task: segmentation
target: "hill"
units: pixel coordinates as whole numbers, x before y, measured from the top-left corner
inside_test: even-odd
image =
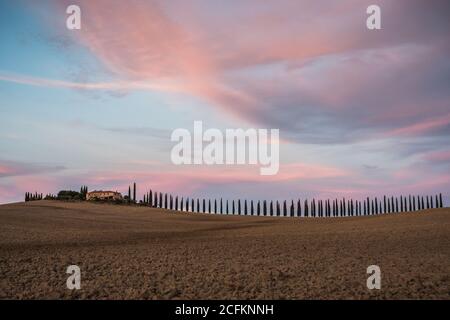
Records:
[[[364,217],[338,218],[284,218],[221,216],[202,214],[189,214],[142,207],[50,201],[34,201],[0,206],[0,298],[71,298],[94,299],[102,298],[165,299],[294,299],[315,298],[360,299],[369,298],[386,299],[450,299],[450,208],[434,209],[420,212]],[[70,291],[66,287],[66,267],[73,264],[81,266],[81,290]],[[377,265],[381,268],[382,282],[381,290],[368,290],[366,286],[366,270],[369,265]]]

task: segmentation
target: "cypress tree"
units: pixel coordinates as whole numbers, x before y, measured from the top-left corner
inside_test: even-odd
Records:
[[[311,215],[312,217],[316,217],[316,205],[314,197],[311,204]]]
[[[427,209],[431,209],[430,208],[429,196],[426,196],[426,199]]]
[[[226,214],[228,215],[229,214],[229,210],[228,199],[226,202]]]
[[[235,215],[235,200],[233,200],[232,203],[232,214]]]
[[[220,200],[220,214],[223,214],[223,206],[222,197]]]
[[[433,196],[430,196],[430,208],[433,208]]]
[[[439,208],[439,203],[438,196],[436,193],[435,198],[436,209],[437,208]]]
[[[178,205],[178,196],[176,196],[175,199],[175,211],[178,211],[179,206]]]
[[[261,214],[260,202],[258,199],[257,208],[257,216],[260,216]]]
[[[206,213],[206,201],[203,197],[202,202],[202,213]]]
[[[279,202],[277,199],[276,206],[276,216],[280,216],[280,207]]]
[[[309,216],[309,211],[308,202],[305,198],[304,205],[304,216],[307,217]]]
[[[248,215],[247,206],[247,201],[245,198],[244,203],[244,215],[248,216],[246,215]]]
[[[128,201],[130,204],[131,200],[131,188],[129,185],[128,194]]]
[[[252,217],[254,214],[254,207],[253,200],[251,200],[250,209]]]
[[[136,184],[134,181],[133,188],[133,201],[135,204],[136,200]]]
[[[297,203],[297,217],[301,217],[301,205],[300,198]]]
[[[263,215],[266,216],[267,216],[267,203],[265,199],[263,202]]]
[[[376,196],[375,199],[375,214],[378,214],[378,201]]]
[[[424,198],[422,195],[421,200],[421,205],[423,211],[425,209],[424,202]]]
[[[218,200],[214,199],[214,213],[217,214],[218,214],[217,207],[217,201]]]
[[[270,216],[273,216],[274,215],[274,211],[273,202],[271,199],[270,204]]]
[[[439,204],[440,208],[443,208],[443,204],[442,195],[440,192],[439,196],[440,200],[439,199],[440,206]]]
[[[294,217],[294,204],[293,200],[291,200],[290,215],[292,217]]]

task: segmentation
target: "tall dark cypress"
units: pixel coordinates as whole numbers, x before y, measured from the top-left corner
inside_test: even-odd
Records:
[[[128,194],[128,201],[130,204],[131,200],[131,188],[129,185]]]
[[[217,214],[218,214],[217,207],[217,201],[218,200],[214,199],[214,213]]]
[[[311,215],[312,217],[316,217],[316,208],[315,199],[313,198],[311,206]]]
[[[287,216],[287,207],[286,202],[284,199],[283,206],[283,216]]]
[[[206,213],[206,200],[204,199],[202,199],[202,213]]]
[[[422,210],[425,209],[424,201],[424,197],[422,195],[421,200],[421,204]]]
[[[250,213],[253,217],[254,213],[254,207],[253,200],[251,200],[250,209]]]
[[[273,202],[271,199],[270,204],[270,216],[273,216],[274,215],[274,211]]]
[[[135,204],[136,200],[136,184],[134,181],[133,186],[133,201]]]
[[[309,215],[309,211],[308,202],[306,198],[304,201],[304,217],[308,217]]]
[[[278,199],[276,202],[276,216],[280,216],[280,207]]]
[[[427,209],[431,209],[430,208],[429,196],[427,194],[426,199],[426,201]]]
[[[267,203],[265,199],[263,202],[263,215],[266,216],[267,216]]]
[[[291,201],[290,212],[290,216],[293,217],[294,217],[294,203],[292,199]]]
[[[233,200],[232,203],[232,214],[235,215],[235,200]]]
[[[442,208],[443,208],[443,204],[442,195],[440,192],[439,196],[439,200],[440,198],[439,203],[440,204],[439,207]]]
[[[223,201],[221,197],[220,202],[220,214],[223,214]]]
[[[430,208],[433,208],[433,196],[430,196]]]
[[[297,203],[297,216],[300,217],[302,216],[301,211],[301,205],[300,198]]]
[[[238,215],[241,215],[241,201],[242,200],[238,199]]]
[[[168,209],[168,195],[166,192],[164,195],[164,208],[167,209]]]
[[[244,215],[248,215],[247,201],[245,198],[244,203]]]
[[[258,201],[257,206],[257,216],[260,216],[261,214],[260,201]]]
[[[228,216],[229,212],[229,207],[228,200],[226,200],[226,213]]]
[[[376,196],[375,199],[375,214],[378,214],[378,201]]]

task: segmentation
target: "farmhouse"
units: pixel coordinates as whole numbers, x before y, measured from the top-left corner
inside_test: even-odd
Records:
[[[121,200],[122,198],[122,194],[116,191],[105,191],[99,190],[101,191],[96,191],[88,192],[86,196],[86,200]]]

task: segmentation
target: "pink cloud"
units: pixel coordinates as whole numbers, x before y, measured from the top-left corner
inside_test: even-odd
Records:
[[[429,161],[436,162],[450,162],[450,150],[445,150],[447,151],[437,151],[428,153],[424,155],[424,159]]]
[[[395,135],[418,135],[438,129],[446,126],[450,124],[450,114],[444,115],[446,116],[435,118],[429,119],[415,124],[404,127],[389,131],[387,134],[388,136]]]

